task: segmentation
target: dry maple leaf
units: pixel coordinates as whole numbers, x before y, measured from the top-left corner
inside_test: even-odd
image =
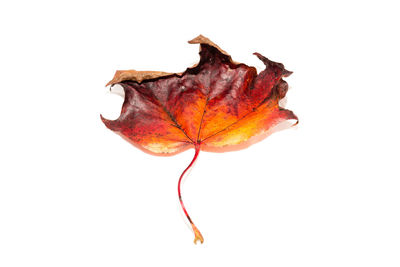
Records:
[[[105,125],[110,129],[120,134],[137,146],[156,155],[175,154],[192,147],[195,149],[195,156],[189,165],[180,176],[178,183],[178,195],[182,208],[192,227],[195,235],[195,244],[198,240],[203,244],[203,237],[189,216],[182,201],[180,186],[182,178],[196,160],[200,150],[211,151],[219,151],[248,142],[250,138],[261,135],[280,122],[292,119],[299,121],[294,113],[279,106],[279,100],[285,96],[289,85],[281,78],[289,76],[291,72],[286,70],[281,63],[273,62],[258,53],[254,53],[267,67],[258,74],[255,68],[239,63],[233,62],[229,55],[206,37],[200,35],[188,43],[195,44],[200,44],[200,62],[182,73],[175,74],[162,72],[129,70],[125,71],[117,71],[114,77],[107,85],[120,84],[126,93],[120,117],[113,121],[100,117]]]

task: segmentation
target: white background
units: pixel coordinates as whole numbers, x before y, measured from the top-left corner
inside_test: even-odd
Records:
[[[0,5],[1,48],[0,53],[0,136],[0,266],[266,266],[400,266],[400,221],[399,128],[399,10],[394,1],[224,1],[155,1],[3,1]],[[283,64],[295,73],[287,79],[290,86],[286,107],[298,115],[300,122],[297,127],[276,133],[245,150],[221,154],[201,153],[198,162],[183,186],[183,196],[190,214],[205,237],[204,245],[193,245],[193,236],[180,210],[176,189],[178,177],[192,158],[194,151],[190,150],[172,157],[156,157],[143,153],[106,128],[100,121],[99,113],[112,120],[118,117],[123,99],[104,87],[117,69],[158,70],[178,73],[198,61],[198,45],[190,45],[186,42],[199,34],[205,35],[231,54],[234,60],[261,68],[262,64],[252,53],[256,51]]]

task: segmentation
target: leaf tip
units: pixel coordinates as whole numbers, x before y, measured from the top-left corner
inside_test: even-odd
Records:
[[[298,115],[296,115],[290,110],[282,108],[280,108],[280,114],[282,114],[281,116],[287,120],[296,120],[296,122],[292,125],[291,126],[291,127],[295,126],[299,124],[299,120],[297,116]]]
[[[208,38],[200,34],[201,35],[199,35],[193,39],[188,41],[189,44],[193,44],[208,45],[217,49],[218,51],[227,56],[230,56],[227,52],[222,49],[216,44],[213,42]]]
[[[281,63],[275,62],[269,59],[257,52],[254,52],[253,55],[255,55],[263,62],[266,67],[267,68],[271,66],[276,66],[282,70],[282,76],[284,77],[288,77],[294,72],[286,70],[283,64]]]
[[[112,120],[109,120],[103,117],[101,113],[100,115],[100,118],[107,128],[108,128],[112,130],[116,130],[118,129],[117,122]]]
[[[112,80],[108,82],[106,86],[115,84],[120,83],[124,81],[134,81],[140,83],[145,80],[155,79],[161,77],[172,75],[173,73],[158,71],[146,71],[126,70],[117,70]]]
[[[291,71],[287,71],[289,70],[284,69],[282,73],[283,78],[284,77],[288,77],[292,74],[294,73]]]

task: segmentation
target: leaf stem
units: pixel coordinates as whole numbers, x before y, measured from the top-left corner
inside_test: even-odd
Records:
[[[191,162],[190,163],[182,173],[179,179],[178,184],[178,195],[179,199],[182,209],[191,225],[192,228],[195,235],[194,243],[196,244],[199,240],[202,244],[204,241],[204,239],[200,232],[195,225],[189,215],[186,209],[182,200],[181,192],[180,188],[182,179],[187,171],[191,168],[197,159],[200,151],[200,144],[196,143],[195,146],[195,154]]]

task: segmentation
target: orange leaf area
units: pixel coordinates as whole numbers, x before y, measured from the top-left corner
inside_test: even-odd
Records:
[[[285,97],[288,87],[287,83],[281,78],[289,76],[291,72],[287,71],[281,63],[274,62],[257,53],[254,54],[265,64],[265,69],[258,74],[255,68],[239,63],[233,62],[228,54],[207,38],[200,35],[188,43],[200,43],[200,62],[195,66],[187,69],[183,73],[173,74],[164,72],[142,71],[117,71],[109,85],[120,84],[125,92],[125,98],[119,118],[113,121],[101,117],[105,125],[110,129],[120,134],[135,144],[155,154],[178,153],[190,147],[197,147],[201,150],[216,151],[240,144],[247,141],[251,138],[264,133],[280,122],[291,119],[298,120],[294,112],[279,107],[279,100]]]

